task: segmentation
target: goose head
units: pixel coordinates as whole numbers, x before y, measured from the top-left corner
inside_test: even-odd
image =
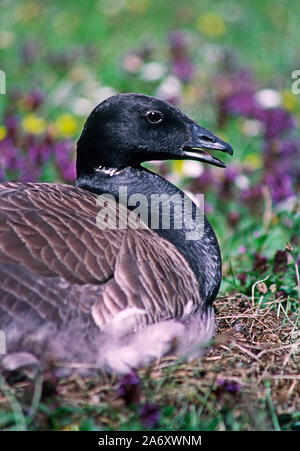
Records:
[[[98,167],[118,170],[128,166],[138,167],[142,162],[157,160],[184,159],[194,160],[211,164],[220,167],[226,167],[225,163],[211,154],[211,151],[221,151],[231,155],[233,152],[232,147],[198,124],[170,103],[157,98],[135,93],[114,95],[98,105],[91,113],[86,122],[77,144],[77,176],[93,173]]]

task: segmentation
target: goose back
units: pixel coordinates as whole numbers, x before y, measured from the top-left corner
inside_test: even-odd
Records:
[[[81,340],[95,344],[95,334],[113,329],[120,338],[146,325],[183,317],[186,308],[189,314],[202,308],[197,281],[193,272],[177,248],[147,227],[140,229],[101,229],[97,223],[101,209],[97,204],[97,195],[78,188],[60,184],[10,183],[0,184],[0,328],[8,334],[8,352],[16,351],[21,342],[27,335],[28,351],[32,350],[33,343],[28,338],[32,332],[51,324],[51,334],[74,328],[74,321]],[[22,336],[15,332],[22,328]],[[128,215],[128,211],[124,209],[122,213]],[[78,347],[79,340],[74,345]]]

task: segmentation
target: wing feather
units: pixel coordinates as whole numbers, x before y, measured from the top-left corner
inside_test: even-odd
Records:
[[[196,310],[201,304],[197,282],[193,272],[177,249],[150,229],[100,229],[97,225],[97,216],[101,208],[97,204],[97,196],[82,189],[60,184],[20,183],[0,183],[0,326],[11,320],[19,324],[32,317],[40,324],[51,322],[58,328],[74,316],[88,320],[96,327],[104,328],[121,312],[127,309],[146,313],[138,315],[140,324],[144,324],[181,316],[187,302],[192,302]],[[127,210],[119,213],[128,214]]]

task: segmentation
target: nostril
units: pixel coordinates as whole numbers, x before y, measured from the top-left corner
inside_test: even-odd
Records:
[[[216,141],[212,138],[206,135],[202,135],[201,137],[200,135],[200,139],[204,141],[210,142],[214,142]]]

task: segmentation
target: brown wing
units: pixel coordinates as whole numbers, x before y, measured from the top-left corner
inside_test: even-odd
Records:
[[[101,208],[96,204],[97,196],[84,190],[61,184],[5,183],[0,185],[0,328],[3,323],[12,320],[22,323],[25,318],[34,316],[39,323],[48,322],[58,325],[75,316],[84,318],[101,328],[112,321],[115,316],[126,309],[146,312],[140,317],[140,321],[149,323],[182,315],[185,304],[189,301],[197,308],[200,302],[197,283],[194,274],[184,259],[174,246],[149,229],[103,230],[97,224],[96,218]]]

